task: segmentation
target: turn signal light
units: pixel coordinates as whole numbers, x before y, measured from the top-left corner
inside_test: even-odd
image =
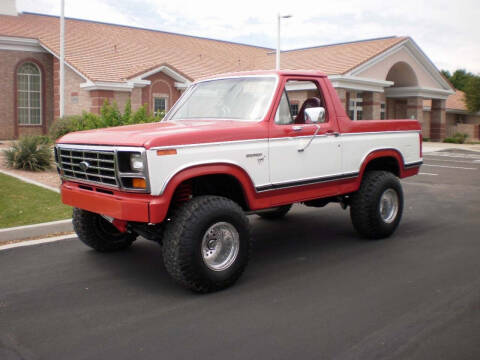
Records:
[[[171,155],[175,155],[177,154],[177,150],[175,149],[165,149],[163,150],[157,150],[157,154],[158,156]]]
[[[147,189],[146,188],[146,180],[142,178],[133,178],[132,180],[132,184],[133,188]]]

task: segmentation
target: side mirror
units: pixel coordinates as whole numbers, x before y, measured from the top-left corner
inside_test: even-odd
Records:
[[[320,123],[326,122],[325,121],[325,108],[323,107],[311,107],[313,108],[308,108],[304,110],[304,112],[305,122]]]

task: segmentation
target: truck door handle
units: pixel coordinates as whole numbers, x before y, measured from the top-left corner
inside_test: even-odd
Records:
[[[303,128],[303,126],[295,125],[297,126],[293,126],[292,129],[294,131],[301,131]]]
[[[337,137],[340,135],[339,132],[336,132],[332,130],[328,130],[326,133],[326,135],[329,135]]]
[[[314,139],[317,135],[319,131],[322,128],[317,124],[315,124],[316,128],[316,130],[315,132],[309,140],[307,144],[304,146],[300,148],[298,148],[298,152],[304,152],[310,145]]]

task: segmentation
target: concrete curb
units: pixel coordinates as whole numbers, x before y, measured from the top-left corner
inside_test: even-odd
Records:
[[[18,179],[25,182],[41,187],[55,192],[60,193],[60,190],[58,189],[30,179],[22,176],[20,176],[11,172],[3,170],[0,170],[0,173],[17,178]]]
[[[76,236],[75,233],[71,235],[65,235],[53,237],[24,241],[16,243],[4,245],[0,245],[0,251],[14,248],[23,247],[42,244],[47,243],[55,242],[63,240],[73,239],[77,237]]]
[[[31,238],[44,236],[57,233],[71,232],[73,231],[72,220],[70,219],[63,220],[50,222],[16,227],[0,229],[0,240],[5,241],[17,240],[21,240]]]

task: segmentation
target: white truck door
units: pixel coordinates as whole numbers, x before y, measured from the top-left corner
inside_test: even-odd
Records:
[[[341,139],[336,131],[334,122],[329,120],[328,113],[323,121],[313,123],[306,113],[306,109],[314,107],[324,107],[325,103],[316,83],[312,81],[288,81],[277,109],[274,123],[271,124],[269,148],[270,183],[272,188],[280,188],[318,183],[334,180],[341,178]]]

